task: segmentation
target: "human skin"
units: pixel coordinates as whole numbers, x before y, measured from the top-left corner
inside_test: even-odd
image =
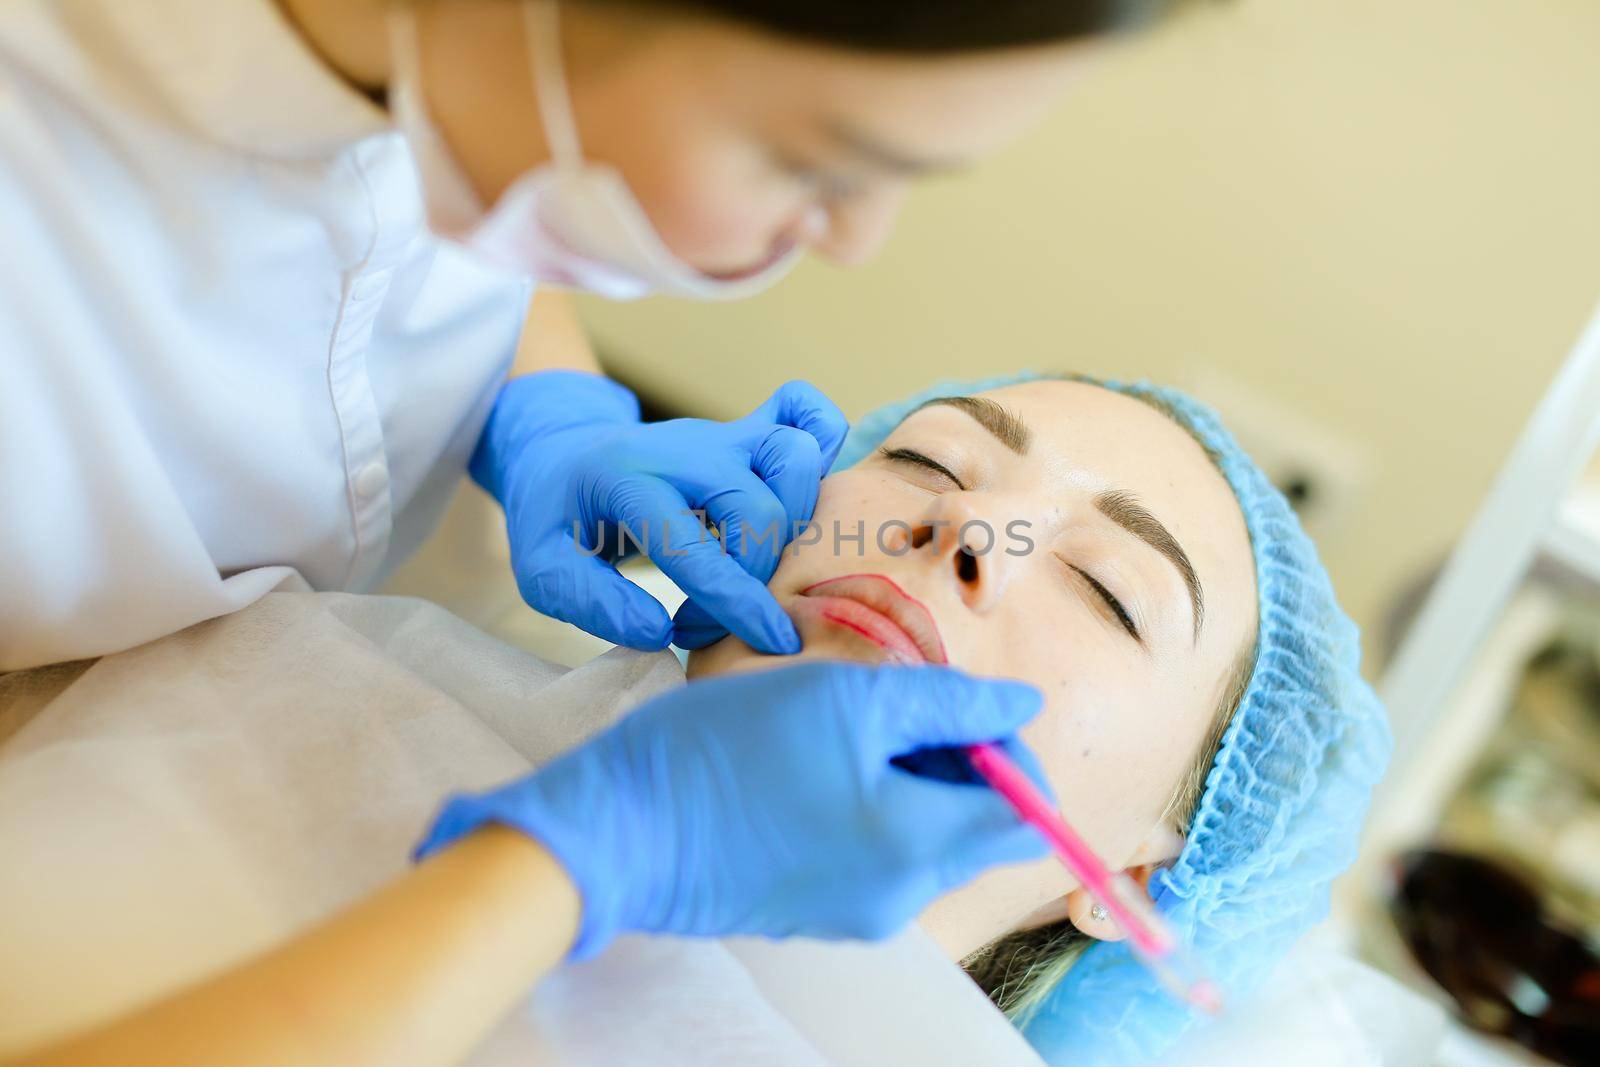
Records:
[[[1017,455],[955,407],[930,407],[911,416],[883,443],[943,465],[963,484],[908,458],[873,457],[824,481],[814,518],[825,537],[786,554],[769,587],[796,618],[806,657],[878,662],[895,657],[882,645],[824,616],[821,598],[800,593],[816,583],[850,574],[884,574],[927,607],[949,663],[975,674],[1021,677],[1043,690],[1046,705],[1021,735],[1041,758],[1063,809],[1104,858],[1143,874],[1175,854],[1182,841],[1162,820],[1163,808],[1213,717],[1231,665],[1254,635],[1254,578],[1247,534],[1231,491],[1192,439],[1162,414],[1125,396],[1078,383],[1036,382],[980,394],[1020,417],[1032,431],[1026,456]],[[8,1062],[24,1065],[145,1062],[184,1063],[444,1063],[457,1061],[518,994],[563,957],[576,931],[580,905],[570,878],[535,841],[492,826],[437,854],[384,889],[273,951],[99,1029]],[[933,904],[921,923],[957,959],[1009,929],[1066,913],[1092,936],[1114,937],[1114,930],[1087,917],[1087,900],[1053,860],[991,871]],[[1170,562],[1099,513],[1094,499],[1112,487],[1134,492],[1185,549],[1204,591],[1204,621],[1197,637],[1185,587]],[[728,638],[690,657],[691,677],[787,665]],[[973,518],[1000,532],[997,551],[963,556],[954,533]],[[1075,566],[1093,577],[1123,604],[1143,640],[1133,637]],[[833,552],[832,523],[867,531],[861,551]],[[1034,551],[1008,556],[1007,524],[1026,520]],[[981,529],[969,527],[967,547],[977,550]]]
[[[716,18],[649,12],[637,6],[568,2],[560,5],[563,52],[578,131],[586,157],[619,168],[669,249],[708,275],[740,274],[759,267],[794,242],[841,264],[860,264],[883,244],[910,182],[923,175],[964,167],[999,149],[1036,121],[1103,42],[1080,41],[947,56],[889,56],[787,40]],[[513,0],[450,0],[416,5],[423,96],[453,153],[486,204],[526,171],[551,157],[540,122],[519,5]],[[383,0],[279,0],[280,6],[312,47],[352,84],[374,90],[388,83],[390,68]]]
[[[1143,880],[1181,849],[1183,838],[1164,815],[1175,788],[1208,733],[1237,661],[1254,640],[1256,608],[1253,560],[1243,516],[1227,483],[1192,437],[1163,413],[1123,394],[1077,382],[1041,380],[977,394],[1016,415],[1031,433],[1025,456],[1016,454],[962,408],[938,404],[908,416],[881,448],[909,450],[948,469],[948,475],[904,454],[892,459],[879,452],[824,480],[811,528],[788,549],[768,586],[795,621],[804,646],[799,657],[881,662],[905,656],[904,642],[875,640],[808,589],[819,581],[856,574],[884,575],[927,609],[950,664],[970,673],[1032,682],[1045,694],[1045,709],[1020,735],[1039,756],[1064,813],[1105,860]],[[1092,937],[1115,938],[1115,925],[1089,916],[1090,900],[1057,862],[1050,859],[992,871],[936,902],[920,921],[951,957],[960,958],[1007,931],[1068,916]],[[1167,529],[1192,564],[1205,604],[1198,634],[1186,582],[1169,559],[1104,514],[1096,501],[1112,490],[1130,493]],[[778,666],[791,658],[761,655],[730,636],[690,656],[689,677]],[[1139,636],[1133,636],[1090,579],[1121,603]],[[995,532],[995,547],[984,554],[985,527],[968,525],[964,553],[956,531],[976,519]],[[833,539],[833,528],[852,534],[864,522],[865,543]],[[1021,520],[1032,549],[1008,535],[1008,524]]]
[[[289,1063],[313,1067],[361,1067],[403,1063],[428,1067],[459,1062],[532,983],[560,963],[576,935],[582,902],[566,870],[538,843],[515,830],[487,825],[396,878],[382,888],[270,950],[120,1017],[15,1057],[0,1056],[5,1067],[91,1067],[154,1063],[175,1067],[264,1067]]]
[[[588,156],[620,168],[670,249],[708,274],[739,273],[757,267],[791,242],[843,263],[860,263],[880,247],[912,177],[964,165],[996,150],[1036,118],[1096,45],[1067,44],[936,59],[867,56],[777,40],[713,20],[641,17],[633,9],[565,6],[563,40],[579,129]],[[487,828],[441,853],[339,915],[267,954],[112,1024],[14,1062],[316,1063],[456,1062],[515,997],[565,954],[577,926],[579,903],[570,879],[539,845],[509,831]],[[419,8],[424,97],[461,164],[485,203],[550,154],[537,118],[519,12],[511,0],[453,0]],[[278,0],[309,46],[353,85],[376,91],[387,85],[390,71],[381,0]]]

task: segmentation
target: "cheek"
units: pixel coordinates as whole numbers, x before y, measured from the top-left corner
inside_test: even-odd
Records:
[[[1007,578],[1001,604],[971,631],[980,643],[964,666],[976,673],[1014,677],[1038,687],[1045,696],[1045,710],[1027,727],[1050,741],[1052,751],[1065,751],[1066,734],[1082,738],[1116,715],[1131,693],[1149,688],[1149,673],[1140,674],[1137,659],[1118,647],[1116,639],[1066,585],[1053,560],[1045,561],[1036,553],[1013,563],[1019,570]],[[1094,738],[1085,738],[1078,746],[1094,745]]]
[[[882,560],[886,554],[878,540],[894,532],[889,520],[907,521],[916,511],[883,484],[881,472],[845,471],[823,479],[810,525],[786,549],[770,587],[777,593],[792,593],[821,579],[861,570],[865,561]]]
[[[1039,759],[1067,817],[1109,861],[1130,853],[1163,810],[1183,764],[1193,694],[1181,691],[1142,655],[1118,648],[1116,637],[1065,596],[1053,599],[1043,577],[1030,579],[1004,625],[986,627],[982,662],[968,665],[976,673],[1016,677],[1035,685],[1045,694],[1045,709],[1020,732]]]
[[[653,158],[629,169],[629,183],[662,240],[677,257],[706,272],[727,271],[748,267],[763,258],[802,208],[798,195],[763,177],[746,149],[713,143],[658,143]]]
[[[1160,818],[1187,763],[1201,713],[1197,708],[1191,716],[1176,695],[1148,678],[1129,678],[1085,662],[1067,666],[1082,671],[1082,676],[1064,683],[1047,697],[1046,709],[1020,733],[1041,761],[1064,814],[1100,855],[1115,865],[1125,861]]]

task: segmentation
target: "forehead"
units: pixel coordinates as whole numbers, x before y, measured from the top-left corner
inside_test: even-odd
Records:
[[[1031,125],[1084,67],[1087,45],[1073,44],[954,56],[906,57],[835,53],[825,61],[833,75],[811,88],[812,99],[838,113],[852,115],[870,127],[907,136],[923,135],[934,141],[950,138],[953,131],[977,146],[991,150],[1005,144]]]
[[[857,50],[772,35],[719,20],[705,18],[672,39],[694,46],[677,50],[689,68],[689,81],[699,83],[718,105],[770,124],[814,126],[820,116],[845,120],[863,132],[892,142],[908,152],[937,152],[956,146],[982,155],[1010,141],[1039,118],[1061,90],[1078,77],[1103,46],[1089,39],[981,52],[940,55],[906,55]]]
[[[999,403],[1026,424],[1030,434],[1027,455],[1003,466],[1016,470],[1014,489],[1096,494],[1115,489],[1133,494],[1168,528],[1192,560],[1210,603],[1220,609],[1215,617],[1241,620],[1239,634],[1239,641],[1255,621],[1254,566],[1248,533],[1235,495],[1197,441],[1168,415],[1139,400],[1095,385],[1065,381],[1039,381],[1007,386],[975,395]],[[990,437],[971,417],[953,408],[940,406],[917,412],[916,420],[926,420],[962,441],[979,441]]]
[[[997,403],[1024,423],[1030,435],[1024,464],[1052,481],[1087,488],[1113,488],[1136,492],[1151,506],[1165,498],[1179,510],[1209,510],[1220,505],[1238,511],[1230,488],[1195,439],[1165,413],[1127,395],[1086,383],[1050,380],[1015,384],[972,395]],[[938,420],[939,427],[965,436],[986,434],[976,421],[953,406],[935,405],[915,412],[913,425]]]

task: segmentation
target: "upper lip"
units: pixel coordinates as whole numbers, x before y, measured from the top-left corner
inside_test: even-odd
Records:
[[[800,596],[821,595],[852,599],[888,618],[911,638],[927,662],[942,665],[948,662],[944,645],[933,617],[927,608],[890,579],[883,575],[864,573],[832,578],[817,582],[800,590]]]

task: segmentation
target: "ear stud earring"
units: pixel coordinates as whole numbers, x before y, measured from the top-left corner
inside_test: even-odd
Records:
[[[1095,902],[1090,910],[1089,915],[1092,920],[1099,922],[1104,922],[1108,917],[1108,911],[1102,903]]]

